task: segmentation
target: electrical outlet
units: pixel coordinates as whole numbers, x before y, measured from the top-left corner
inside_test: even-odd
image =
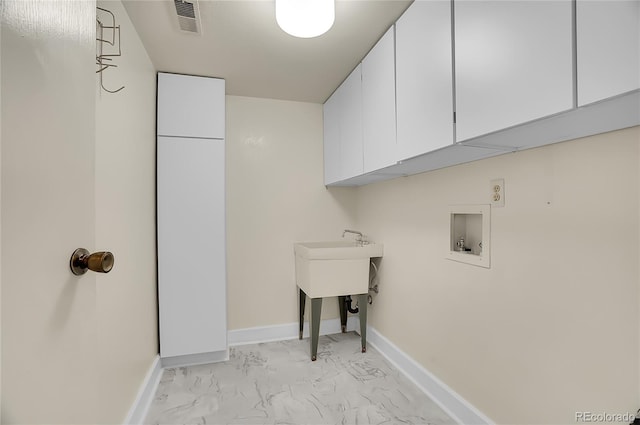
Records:
[[[490,202],[493,207],[504,207],[505,203],[505,190],[504,179],[494,179],[490,181]]]

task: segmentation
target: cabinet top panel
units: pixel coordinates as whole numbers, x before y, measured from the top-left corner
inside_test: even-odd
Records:
[[[214,138],[225,138],[225,80],[221,79],[177,74],[159,73],[158,78],[157,111],[157,135],[164,136]]]

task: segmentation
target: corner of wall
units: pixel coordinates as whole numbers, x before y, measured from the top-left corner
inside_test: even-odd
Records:
[[[143,424],[158,387],[163,371],[161,364],[159,355],[156,355],[144,378],[141,383],[134,401],[123,423],[126,425],[131,424]]]
[[[112,251],[116,257],[114,269],[107,275],[96,276],[97,288],[96,299],[99,336],[99,370],[101,405],[100,420],[112,423],[121,421],[133,402],[141,382],[158,353],[157,309],[155,197],[156,103],[156,71],[121,0],[98,0],[97,5],[112,12],[121,30],[122,55],[111,59],[117,67],[104,70],[105,88],[112,90],[124,86],[118,93],[110,93],[101,89],[98,76],[96,76],[95,203],[95,224],[96,246]]]

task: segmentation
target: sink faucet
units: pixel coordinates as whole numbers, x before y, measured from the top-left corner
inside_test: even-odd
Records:
[[[342,235],[343,239],[347,233],[351,233],[357,235],[356,240],[356,242],[358,246],[362,246],[364,245],[366,241],[366,237],[362,232],[354,230],[346,229],[345,229]]]

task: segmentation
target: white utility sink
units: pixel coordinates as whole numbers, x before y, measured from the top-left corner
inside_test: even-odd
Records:
[[[383,245],[378,243],[372,243],[360,245],[352,241],[330,241],[326,242],[310,242],[294,244],[296,276],[296,282],[299,288],[310,298],[317,298],[361,294],[368,294],[369,278],[369,266],[371,258],[382,257],[383,253]]]
[[[295,244],[295,253],[306,259],[328,260],[333,259],[337,260],[344,259],[356,259],[382,257],[383,253],[383,244],[370,243],[363,245],[358,245],[354,242],[350,241],[329,241],[327,242],[313,242],[299,243]]]

